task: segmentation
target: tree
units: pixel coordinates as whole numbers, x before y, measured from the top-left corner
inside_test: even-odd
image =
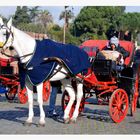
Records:
[[[30,17],[28,13],[28,9],[27,6],[22,6],[24,7],[17,6],[17,7],[14,17],[13,15],[13,20],[15,21],[13,21],[15,25],[16,26],[21,23],[30,23],[31,22]]]
[[[131,32],[132,35],[134,40],[136,39],[137,35],[140,31],[140,13],[139,13],[133,12],[135,13],[125,13],[119,18],[118,23],[119,30],[123,31],[123,32],[127,31]]]
[[[33,23],[35,23],[36,19],[36,16],[37,18],[40,11],[38,8],[40,7],[38,6],[36,6],[28,9],[30,14],[30,18]]]
[[[0,17],[4,20],[2,21],[7,22],[8,21],[7,18],[6,18],[2,15],[0,13]]]
[[[65,9],[65,11],[62,11],[59,17],[59,21],[60,20],[64,19],[66,23],[66,27],[70,26],[69,25],[69,21],[74,17],[74,13],[70,10],[68,9],[67,11],[66,7],[67,8],[66,6]]]
[[[61,19],[59,20],[64,19],[65,22],[64,23],[63,36],[63,43],[65,43],[65,41],[66,31],[69,25],[69,20],[73,18],[74,17],[74,13],[70,10],[67,10],[68,6],[63,7],[65,8],[65,11],[61,11],[63,12],[61,13],[59,19]]]
[[[43,27],[47,28],[48,24],[53,23],[53,18],[49,11],[47,10],[42,10],[44,11],[40,11],[40,12],[37,19],[38,23],[40,23]]]
[[[76,31],[76,36],[81,36],[83,34],[89,33],[93,34],[97,34],[98,37],[104,36],[107,30],[108,29],[113,25],[116,29],[117,24],[116,23],[117,19],[124,13],[125,7],[113,6],[88,6],[83,8],[82,8],[79,14],[76,18],[74,22],[74,28]]]

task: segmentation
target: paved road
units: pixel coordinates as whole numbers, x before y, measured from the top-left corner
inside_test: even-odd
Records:
[[[80,117],[78,119],[77,123],[73,124],[63,124],[62,118],[61,101],[61,94],[58,94],[57,99],[57,111],[60,115],[61,116],[57,119],[47,118],[48,103],[44,103],[44,108],[46,112],[46,126],[44,127],[37,127],[36,124],[38,123],[39,117],[39,109],[36,100],[36,95],[34,98],[34,109],[35,113],[34,124],[31,126],[23,126],[22,124],[27,117],[28,111],[28,104],[19,104],[17,99],[13,103],[9,103],[6,99],[5,96],[0,97],[0,134],[46,134],[44,135],[51,134],[51,135],[58,134],[63,134],[61,135],[70,134],[100,134],[140,134],[140,109],[137,109],[137,113],[136,113],[135,117],[130,117],[129,114],[127,116],[124,121],[119,124],[117,124],[113,123],[108,114],[108,106],[90,105],[86,105],[84,111]]]

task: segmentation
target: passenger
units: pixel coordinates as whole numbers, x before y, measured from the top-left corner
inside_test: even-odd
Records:
[[[117,51],[123,55],[123,56],[124,61],[126,57],[128,57],[130,53],[127,51],[121,46],[120,46],[118,38],[115,36],[113,36],[110,40],[108,45],[103,49],[106,50],[112,50]]]

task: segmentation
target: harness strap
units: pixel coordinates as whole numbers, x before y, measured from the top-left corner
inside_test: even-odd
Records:
[[[8,28],[10,32],[9,33],[6,29],[6,40],[3,45],[2,48],[3,48],[8,41],[9,40],[9,36],[12,35],[12,38],[11,45],[8,47],[12,46],[14,38],[13,31],[12,33],[11,28],[6,27]],[[4,26],[3,24],[0,28],[1,28],[5,29],[3,28]]]
[[[1,53],[6,56],[9,57],[11,57],[18,60],[23,57],[26,57],[33,54],[34,53],[31,53],[18,57],[7,54],[4,52],[6,49],[4,50],[3,48],[8,41],[11,34],[12,38],[11,43],[11,45],[7,48],[12,47],[13,42],[14,38],[14,35],[12,31],[11,32],[11,28],[6,27],[9,29],[9,33],[6,29],[6,41],[4,43],[2,47]],[[4,26],[3,24],[0,28],[3,28]]]
[[[57,68],[59,69],[54,69],[57,71],[55,72],[47,78],[50,79],[57,73],[61,71],[62,67]]]
[[[10,55],[5,53],[4,51],[1,51],[1,54],[7,56],[7,57],[11,57],[18,60],[23,57],[26,57],[32,55],[34,53],[30,53],[19,57]]]
[[[42,59],[45,61],[40,64],[42,64],[53,61],[56,61],[58,63],[68,71],[68,76],[71,77],[75,77],[75,75],[71,72],[67,66],[63,61],[62,59],[55,57],[50,57]],[[62,71],[62,73],[63,73],[63,72]]]

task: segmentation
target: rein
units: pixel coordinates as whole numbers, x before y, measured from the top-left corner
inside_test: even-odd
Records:
[[[16,59],[18,59],[22,58],[27,57],[33,54],[34,53],[30,53],[19,57],[10,55],[5,53],[3,49],[1,52],[1,53],[6,56],[9,57]]]
[[[19,57],[10,55],[5,53],[5,51],[6,49],[12,47],[13,42],[14,38],[13,32],[12,32],[10,28],[6,27],[9,29],[9,33],[6,29],[6,40],[2,46],[1,54],[6,55],[4,56],[10,57],[16,59],[20,60],[18,59],[23,58],[31,55],[34,53],[30,53]],[[3,48],[8,41],[10,36],[11,35],[12,35],[11,44],[11,45],[4,50]],[[0,27],[2,28],[5,26],[3,25]],[[11,49],[12,49],[13,48],[11,48]]]
[[[9,29],[9,32],[6,30],[6,40],[3,45],[1,46],[3,48],[5,45],[8,42],[10,35],[12,35],[11,45],[9,47],[12,46],[13,43],[13,40],[14,40],[14,35],[13,35],[13,32],[11,31],[11,28],[6,27]],[[3,27],[4,27],[4,25],[2,25],[0,28],[2,29],[4,29]],[[6,29],[6,28],[5,29]]]

